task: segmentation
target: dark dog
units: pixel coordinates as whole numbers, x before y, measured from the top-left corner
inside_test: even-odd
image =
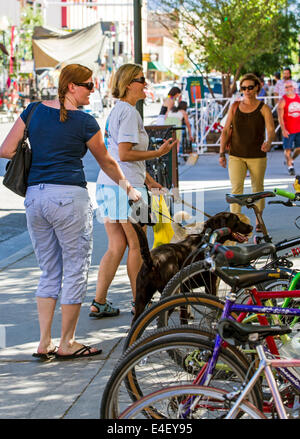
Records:
[[[176,243],[164,244],[150,251],[149,248],[147,238],[140,225],[132,223],[136,231],[139,240],[143,264],[138,274],[136,284],[135,314],[133,319],[133,323],[143,311],[145,307],[156,291],[162,292],[168,281],[182,268],[184,261],[186,265],[192,262],[192,252],[198,248],[201,244],[204,233],[208,228],[214,230],[224,227],[231,228],[232,234],[219,240],[222,243],[229,239],[236,242],[242,242],[246,240],[245,235],[249,235],[254,227],[241,221],[237,215],[227,212],[220,212],[205,222],[202,233],[190,235],[183,240]],[[208,284],[203,277],[203,285],[210,285],[210,290],[205,292],[212,294],[216,294],[215,284],[217,278],[209,272],[207,272]],[[194,261],[203,259],[203,252],[200,252]],[[189,262],[189,255],[191,257]]]

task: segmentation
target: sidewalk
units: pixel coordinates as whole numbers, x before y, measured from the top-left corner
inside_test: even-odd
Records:
[[[94,295],[99,261],[106,250],[107,240],[103,225],[94,220],[94,246],[88,286],[88,292],[83,304],[76,333],[78,341],[95,346],[101,346],[103,353],[93,358],[73,360],[61,362],[56,360],[42,363],[31,356],[36,350],[39,339],[39,326],[34,294],[40,274],[27,231],[0,242],[0,400],[0,419],[88,419],[99,418],[99,408],[103,390],[115,364],[121,356],[123,342],[131,322],[131,291],[126,271],[125,257],[122,261],[109,293],[109,299],[122,310],[118,317],[93,320],[88,317],[90,303]],[[210,183],[216,189],[208,189],[209,198],[213,201],[219,196],[218,203],[214,203],[214,211],[210,206],[208,212],[213,213],[227,208],[224,198],[224,190],[228,191],[228,172],[218,167],[217,157],[208,155],[193,167],[181,167],[181,187],[185,190],[195,191]],[[288,223],[284,217],[290,214],[289,209],[282,208],[278,222],[271,219],[275,210],[270,209],[270,213],[265,215],[267,224],[271,226],[270,230],[276,241]],[[59,340],[61,317],[60,312],[57,308],[54,319],[53,334],[55,342]],[[271,161],[272,177],[278,179],[277,172],[281,166],[281,154],[275,154]],[[292,191],[291,182],[295,179],[284,175],[282,178]],[[94,191],[94,183],[89,183],[89,191]],[[5,190],[0,184],[0,199]],[[24,212],[22,205],[12,207]],[[294,229],[293,236],[297,235]],[[294,265],[300,266],[298,262]]]
[[[99,356],[89,359],[60,362],[55,360],[45,363],[33,358],[32,353],[36,351],[39,339],[38,319],[34,294],[40,273],[33,252],[0,272],[1,298],[1,311],[0,343],[6,339],[6,348],[0,350],[0,419],[79,418],[99,418],[99,408],[102,392],[114,366],[122,351],[122,343],[131,322],[130,306],[131,292],[125,266],[121,264],[110,291],[109,299],[122,310],[119,317],[93,320],[88,317],[89,307],[94,294],[100,254],[103,254],[106,241],[103,225],[94,222],[94,247],[92,264],[89,277],[89,286],[87,296],[83,304],[76,333],[78,340],[90,345],[101,346],[103,353]],[[53,332],[54,340],[59,341],[61,312],[57,310],[54,319]]]

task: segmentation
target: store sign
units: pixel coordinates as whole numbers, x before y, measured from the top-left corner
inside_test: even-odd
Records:
[[[21,60],[20,65],[20,73],[33,73],[34,69],[34,61],[32,60]]]
[[[188,91],[189,99],[189,106],[191,107],[195,107],[196,99],[200,99],[204,97],[204,94],[203,81],[202,77],[187,77],[186,82],[186,90]]]

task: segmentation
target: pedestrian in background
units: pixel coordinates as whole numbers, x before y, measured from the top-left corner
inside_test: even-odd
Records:
[[[25,203],[28,229],[39,266],[42,272],[36,293],[40,330],[40,342],[35,357],[48,358],[51,354],[62,359],[84,357],[100,354],[101,350],[78,343],[75,339],[75,332],[83,299],[86,293],[88,272],[92,249],[93,208],[89,197],[83,168],[82,159],[89,148],[103,170],[117,183],[121,181],[132,199],[137,201],[141,195],[132,188],[114,159],[110,156],[105,147],[99,125],[93,117],[79,110],[79,105],[89,105],[89,97],[94,88],[91,70],[78,64],[71,64],[62,69],[59,79],[58,98],[53,100],[45,101],[38,105],[29,124],[29,139],[32,150],[32,163],[29,174]],[[23,136],[26,121],[33,104],[30,104],[19,117],[0,148],[0,157],[10,158],[14,156],[19,141]],[[57,350],[52,340],[51,331],[55,308],[60,294],[62,319],[60,343]]]
[[[112,96],[118,100],[108,117],[106,125],[107,135],[107,146],[110,153],[116,160],[127,178],[133,186],[139,190],[148,205],[148,194],[147,189],[159,189],[163,188],[146,171],[145,160],[166,155],[176,143],[171,138],[164,142],[158,150],[148,151],[149,140],[140,115],[135,107],[136,103],[146,97],[145,90],[147,84],[141,65],[128,63],[120,67],[114,77],[112,87]],[[127,197],[112,180],[101,170],[97,179],[96,196],[101,216],[104,220],[105,229],[108,237],[108,248],[100,263],[95,298],[92,303],[89,316],[97,318],[119,315],[119,309],[106,300],[108,289],[115,275],[127,247],[128,246],[127,269],[133,296],[132,305],[134,309],[136,286],[136,278],[142,263],[139,242],[135,231],[129,221],[130,210]]]
[[[261,87],[259,92],[257,96],[259,97],[263,97],[267,96],[267,87],[265,83],[263,76],[261,79],[260,77],[260,87]]]
[[[169,111],[165,120],[165,125],[170,125],[174,124],[179,127],[186,126],[190,142],[194,142],[194,138],[192,134],[191,125],[189,121],[188,115],[187,112],[187,102],[185,101],[181,101],[176,107],[176,105],[172,107],[170,111]],[[177,152],[179,152],[180,142],[182,138],[182,133],[179,129],[176,134],[177,138]]]
[[[293,80],[292,79],[291,70],[289,67],[285,67],[283,71],[283,78],[278,80],[276,83],[274,90],[274,95],[279,97],[280,99],[285,93],[285,86],[286,82],[292,80],[294,87],[296,93],[298,93],[298,83]]]
[[[242,194],[244,190],[244,181],[249,170],[251,180],[252,192],[259,192],[264,190],[264,178],[267,162],[266,154],[271,148],[271,144],[275,137],[274,124],[270,107],[256,98],[261,86],[260,80],[253,73],[248,73],[241,78],[240,85],[240,90],[243,94],[242,98],[238,103],[234,103],[229,109],[227,119],[221,135],[220,146],[220,155],[219,162],[221,166],[225,168],[227,163],[225,154],[226,146],[230,139],[229,159],[228,168],[233,194]],[[230,204],[231,212],[238,213],[242,210],[238,204]],[[264,207],[264,199],[258,201],[258,208],[262,214]],[[262,231],[258,223],[255,228],[257,232]],[[265,140],[265,128],[267,131],[267,140]]]
[[[278,115],[283,137],[283,148],[284,150],[285,162],[288,168],[288,173],[291,175],[295,175],[294,163],[293,161],[300,153],[300,96],[296,93],[293,80],[289,80],[285,82],[285,93],[279,103],[278,108]],[[292,150],[294,151],[292,157],[291,154]]]
[[[179,87],[173,86],[170,90],[167,97],[163,100],[163,103],[161,107],[159,115],[156,122],[156,125],[163,125],[165,124],[165,120],[169,111],[173,108],[175,104],[177,99],[181,96],[181,91]]]

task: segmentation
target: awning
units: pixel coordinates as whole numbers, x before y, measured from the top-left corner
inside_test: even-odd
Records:
[[[162,72],[168,72],[168,69],[160,63],[158,61],[148,62],[148,70],[154,70]]]
[[[101,23],[99,22],[86,28],[71,32],[64,32],[57,30],[55,31],[50,28],[36,27],[34,33],[32,40],[33,46],[33,52],[35,64],[35,68],[56,67],[61,64],[78,63],[85,65],[92,68],[97,64],[103,55],[105,36],[103,33]]]

